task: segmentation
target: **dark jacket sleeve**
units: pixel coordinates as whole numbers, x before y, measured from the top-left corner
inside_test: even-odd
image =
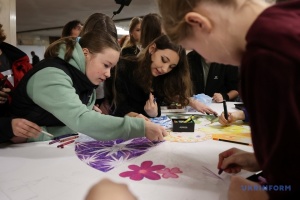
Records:
[[[227,94],[229,92],[233,90],[239,91],[238,90],[238,71],[238,67],[228,65],[223,67],[226,67],[225,76],[225,83],[224,81],[226,91],[224,91],[221,93],[224,99],[228,101],[229,100],[230,100]]]
[[[9,141],[14,135],[12,129],[11,123],[12,119],[10,118],[0,118],[0,143]]]
[[[117,102],[115,110],[113,114],[113,115],[117,116],[122,117],[129,113],[130,112],[135,112],[140,113],[138,110],[134,109],[133,105],[134,106],[138,106],[136,102],[134,102],[135,98],[133,98],[139,95],[135,84],[134,86],[133,74],[133,70],[135,66],[136,63],[125,60],[120,60],[118,64],[118,69],[116,70],[115,83]]]
[[[197,53],[194,51],[192,51],[187,54],[187,56],[190,69],[190,74],[192,82],[193,92],[193,94],[200,94],[205,92],[204,84],[203,69],[201,60],[201,56]]]
[[[120,70],[116,70],[118,71],[117,77],[115,81],[117,100],[117,104],[113,115],[122,117],[133,110],[129,104],[130,102],[130,92],[128,86],[128,81],[124,75]]]

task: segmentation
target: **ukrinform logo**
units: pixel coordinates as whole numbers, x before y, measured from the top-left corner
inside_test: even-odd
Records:
[[[292,189],[291,185],[263,185],[259,186],[261,185],[256,186],[246,185],[241,185],[241,189],[244,191],[292,191]]]

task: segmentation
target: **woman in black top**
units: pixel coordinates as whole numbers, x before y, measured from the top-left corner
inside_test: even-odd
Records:
[[[116,108],[113,115],[120,116],[145,117],[155,117],[160,116],[160,104],[162,101],[179,103],[184,106],[188,105],[191,92],[191,85],[189,69],[187,62],[185,50],[180,46],[171,43],[167,36],[163,35],[154,40],[148,47],[141,52],[137,58],[132,58],[122,59],[118,65],[117,73],[115,77],[116,95],[115,102]]]

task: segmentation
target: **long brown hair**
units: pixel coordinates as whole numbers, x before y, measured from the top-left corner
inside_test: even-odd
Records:
[[[90,31],[83,35],[80,39],[79,43],[82,48],[86,48],[90,50],[91,52],[95,53],[99,53],[108,48],[111,48],[115,50],[120,52],[120,48],[117,42],[114,37],[113,37],[108,33],[104,31]],[[76,43],[76,39],[71,37],[64,37],[52,43],[47,49],[45,53],[45,58],[50,58],[59,56],[58,55],[58,51],[61,46],[61,45],[65,45],[66,49],[65,55],[64,58],[65,61],[69,61],[71,59],[73,51],[75,47]]]
[[[91,15],[90,15],[86,21],[85,22],[82,30],[80,34],[80,36],[82,36],[86,33],[90,31],[96,31],[103,32],[103,31],[107,32],[117,40],[118,36],[117,35],[117,30],[115,25],[112,19],[106,15],[101,13],[95,13]]]
[[[157,38],[144,49],[138,57],[137,60],[138,65],[135,69],[133,73],[134,77],[137,82],[143,89],[146,93],[151,92],[153,88],[158,94],[163,96],[166,102],[175,102],[180,103],[185,106],[188,105],[189,101],[188,99],[191,95],[191,82],[189,68],[187,60],[186,52],[182,47],[171,42],[169,38],[165,34]],[[149,52],[149,47],[153,44],[155,44],[157,49],[161,50],[168,49],[172,50],[178,53],[179,57],[179,61],[176,67],[175,67],[168,73],[157,77],[153,77],[150,67],[152,62],[151,58],[151,54]]]
[[[142,48],[146,48],[152,41],[161,35],[162,35],[162,22],[161,24],[162,19],[161,16],[155,13],[151,13],[144,16],[143,19],[141,26],[141,36],[140,40],[141,46]]]
[[[78,20],[74,20],[72,21],[71,21],[64,25],[62,32],[62,37],[66,37],[71,36],[72,30],[78,26],[78,25],[82,25],[82,23]]]

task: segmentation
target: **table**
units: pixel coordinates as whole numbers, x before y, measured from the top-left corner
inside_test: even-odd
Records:
[[[154,147],[144,154],[121,165],[106,173],[97,170],[87,165],[77,158],[74,149],[74,144],[66,146],[63,150],[56,147],[45,142],[40,142],[0,146],[0,200],[49,200],[53,199],[58,200],[83,200],[89,188],[98,181],[103,178],[108,178],[116,182],[128,184],[131,191],[141,200],[163,200],[168,199],[177,200],[186,199],[190,200],[203,199],[226,199],[226,192],[229,182],[230,176],[225,173],[221,175],[222,180],[216,177],[208,176],[206,168],[210,169],[212,172],[217,173],[217,162],[219,153],[232,147],[236,147],[249,151],[253,151],[251,146],[242,145],[210,140],[197,143],[184,143],[164,142]],[[163,164],[170,168],[178,167],[183,173],[178,174],[179,178],[163,178],[158,181],[146,179],[139,181],[134,181],[128,178],[122,178],[119,174],[127,170],[128,172],[128,165],[132,164],[140,166],[144,161],[151,161],[155,165]],[[222,112],[222,104],[213,104],[212,106],[218,113]],[[228,110],[233,112],[234,108],[233,103],[228,103]],[[245,177],[252,174],[244,171],[240,174]]]

